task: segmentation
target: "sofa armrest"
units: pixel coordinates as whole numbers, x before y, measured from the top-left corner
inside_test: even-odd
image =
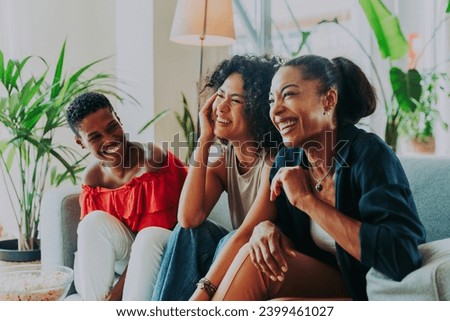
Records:
[[[41,260],[43,264],[56,265],[62,265],[73,268],[74,256],[77,246],[77,229],[80,217],[79,194],[81,190],[79,186],[68,186],[50,189],[44,194],[41,207],[40,229],[41,251]]]
[[[450,300],[450,238],[436,241],[423,244],[418,247],[422,257],[422,266],[409,274],[400,282],[394,281],[383,274],[372,268],[368,273],[366,277],[367,281],[367,291],[369,300],[400,300],[405,301],[418,300],[423,301],[430,300],[434,301],[441,300],[447,301]]]

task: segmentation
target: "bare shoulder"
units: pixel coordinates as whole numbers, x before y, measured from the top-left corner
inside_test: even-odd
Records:
[[[147,165],[149,171],[153,171],[158,170],[158,169],[166,164],[168,156],[168,152],[162,147],[154,143],[147,143],[144,147],[145,155],[145,159],[146,167]]]
[[[226,189],[227,181],[226,176],[227,178],[226,167],[226,157],[224,149],[219,145],[213,145],[210,150],[208,161],[208,172],[213,175],[217,177],[221,182],[225,190]]]
[[[276,154],[272,153],[266,153],[264,161],[265,161],[265,165],[269,167],[271,167],[273,164],[276,158]]]
[[[102,168],[101,161],[95,160],[88,165],[83,172],[81,180],[82,184],[85,185],[96,187],[97,186],[101,186],[104,180],[104,172]]]

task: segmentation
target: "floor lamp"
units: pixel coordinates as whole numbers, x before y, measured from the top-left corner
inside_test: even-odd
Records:
[[[232,44],[235,40],[235,35],[233,19],[232,0],[178,0],[172,26],[170,37],[171,41],[182,44],[200,46],[200,65],[198,87],[200,89],[203,72],[203,59],[205,46],[224,46]],[[198,99],[198,108],[200,108],[200,99]],[[199,126],[197,118],[197,131]]]

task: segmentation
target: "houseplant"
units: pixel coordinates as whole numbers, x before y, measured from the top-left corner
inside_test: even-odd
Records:
[[[42,196],[48,186],[57,186],[68,179],[75,183],[77,175],[82,171],[85,157],[80,156],[75,150],[57,142],[58,130],[65,126],[65,107],[79,94],[86,91],[94,90],[113,95],[118,98],[113,83],[114,77],[108,74],[96,73],[92,76],[87,75],[102,59],[91,63],[71,74],[64,73],[64,65],[66,42],[62,46],[56,66],[51,74],[51,67],[42,57],[28,56],[22,60],[5,60],[4,54],[0,50],[0,126],[7,130],[8,136],[0,138],[0,170],[16,218],[18,229],[18,251],[33,250],[38,244],[38,229]],[[41,65],[45,71],[33,75],[28,64],[32,61]]]
[[[182,113],[175,111],[174,112],[176,119],[183,132],[185,140],[184,142],[181,142],[178,133],[176,134],[178,135],[176,139],[180,143],[179,147],[186,147],[187,149],[185,156],[185,164],[188,164],[192,153],[195,147],[195,127],[193,119],[189,109],[189,105],[186,98],[184,93],[182,93],[183,111]],[[151,119],[139,130],[139,134],[143,132],[150,126],[168,113],[170,109],[167,109],[162,111],[156,115]],[[180,150],[175,151],[180,153]]]
[[[409,64],[407,71],[394,65],[394,61],[398,61],[406,56],[408,52],[408,43],[400,27],[399,20],[386,7],[381,0],[358,0],[364,11],[377,40],[380,53],[383,58],[388,59],[390,64],[389,77],[392,93],[390,101],[385,99],[385,107],[387,119],[385,133],[385,141],[396,151],[399,134],[404,131],[405,126],[418,125],[421,119],[426,119],[424,129],[430,134],[435,121],[440,117],[438,111],[435,107],[437,102],[437,96],[429,92],[430,88],[434,90],[433,83],[426,79],[431,75],[428,75],[416,69],[417,61],[421,55],[420,53],[415,60]],[[437,26],[421,52],[422,53],[427,45],[432,42],[436,33],[437,29],[441,27],[445,21],[449,19],[450,5],[449,0],[446,10],[446,15]],[[420,126],[413,126],[408,130],[410,134],[421,136]],[[435,77],[438,73],[434,73],[431,77]],[[420,131],[413,134],[414,130]]]
[[[422,92],[419,100],[416,103],[416,110],[406,119],[402,128],[403,134],[410,139],[413,151],[424,153],[434,153],[435,147],[434,128],[437,123],[440,123],[444,130],[448,130],[448,124],[442,120],[442,118],[436,107],[439,100],[440,93],[450,96],[450,79],[446,73],[438,72],[433,70],[423,73],[421,80]]]

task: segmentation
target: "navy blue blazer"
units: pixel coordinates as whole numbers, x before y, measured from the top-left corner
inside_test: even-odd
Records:
[[[350,125],[338,129],[338,142],[335,147],[335,204],[337,209],[343,213],[362,222],[360,233],[361,251],[361,261],[357,260],[336,243],[337,254],[336,256],[317,247],[310,236],[310,217],[290,204],[284,192],[276,199],[277,215],[276,224],[294,243],[296,250],[320,260],[328,264],[337,266],[341,269],[348,291],[354,300],[367,300],[365,273],[372,267],[398,281],[420,266],[421,261],[417,246],[425,241],[425,229],[420,221],[406,176],[398,158],[385,142],[376,135]],[[306,155],[300,148],[289,148],[283,147],[278,153],[271,170],[270,181],[280,168],[292,166],[308,166]]]

